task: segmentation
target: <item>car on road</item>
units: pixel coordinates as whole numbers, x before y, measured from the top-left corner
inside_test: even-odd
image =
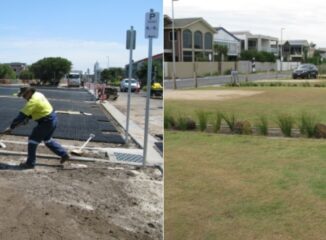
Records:
[[[313,64],[302,64],[298,66],[298,68],[293,71],[292,75],[293,79],[302,78],[302,79],[306,78],[308,79],[313,78],[317,78],[318,74],[318,68]]]
[[[131,89],[132,92],[138,92],[140,89],[140,85],[139,81],[138,81],[135,79],[130,79]],[[127,78],[125,79],[123,79],[120,84],[120,91],[123,92],[127,92],[129,87],[129,79]]]

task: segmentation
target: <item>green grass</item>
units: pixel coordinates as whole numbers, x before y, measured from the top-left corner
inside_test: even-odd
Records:
[[[325,239],[326,233],[326,142],[322,140],[306,139],[278,139],[262,137],[227,135],[220,135],[196,132],[175,132],[165,131],[165,240],[202,239],[244,240],[259,239],[285,239],[306,240]]]
[[[245,119],[251,122],[252,124],[259,121],[259,116],[265,115],[268,119],[269,127],[277,127],[276,119],[279,114],[286,113],[295,117],[298,118],[302,112],[314,115],[319,121],[326,123],[326,103],[325,105],[326,88],[286,87],[252,87],[254,88],[247,87],[245,88],[237,88],[243,91],[260,91],[264,93],[252,96],[220,101],[213,100],[209,101],[205,100],[200,101],[192,100],[171,100],[165,99],[165,108],[171,109],[171,112],[183,112],[187,116],[193,116],[194,120],[196,117],[196,112],[200,109],[204,110],[209,113],[209,122],[213,122],[217,111],[230,114],[231,113],[237,113],[237,117],[240,119]],[[232,90],[237,90],[234,88],[207,88],[205,89],[218,91],[223,89]]]

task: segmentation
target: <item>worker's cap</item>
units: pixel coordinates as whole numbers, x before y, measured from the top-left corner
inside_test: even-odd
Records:
[[[20,90],[17,95],[18,97],[25,96],[23,95],[27,93],[30,92],[34,93],[36,90],[35,88],[31,87],[21,87]]]

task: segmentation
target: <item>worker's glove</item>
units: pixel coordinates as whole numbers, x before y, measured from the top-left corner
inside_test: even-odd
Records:
[[[27,125],[28,124],[30,119],[29,118],[25,118],[23,122],[22,121],[22,125]]]
[[[11,134],[12,133],[12,129],[10,127],[6,128],[3,132],[3,134]]]

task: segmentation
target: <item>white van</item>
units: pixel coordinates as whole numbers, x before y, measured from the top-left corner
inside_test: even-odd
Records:
[[[67,81],[68,87],[80,87],[81,83],[81,74],[76,72],[70,72],[67,76]]]

